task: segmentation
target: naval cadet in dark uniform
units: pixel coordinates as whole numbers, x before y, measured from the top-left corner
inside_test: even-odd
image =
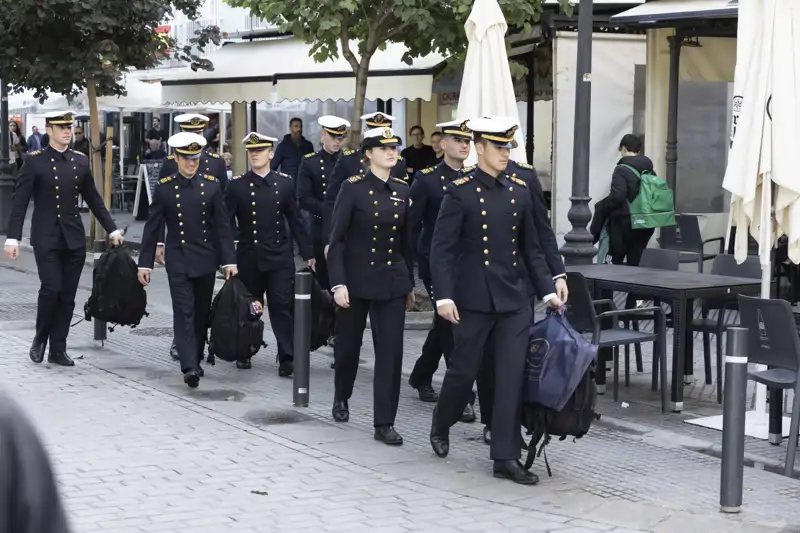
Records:
[[[436,125],[442,137],[441,143],[444,150],[444,160],[436,165],[417,172],[411,187],[410,198],[409,220],[420,276],[431,299],[435,303],[434,289],[432,285],[430,263],[430,249],[435,226],[442,200],[448,185],[454,180],[461,177],[464,161],[469,157],[472,134],[464,121],[451,121]],[[448,365],[452,346],[451,324],[434,312],[434,323],[428,334],[419,357],[409,378],[409,384],[418,391],[420,400],[427,402],[437,402],[438,396],[431,383],[443,355]],[[474,398],[467,405],[461,419],[464,422],[474,422]]]
[[[481,366],[485,351],[493,354],[495,365],[495,395],[491,448],[494,475],[523,484],[536,484],[539,478],[520,464],[521,393],[531,314],[529,287],[533,287],[551,307],[560,307],[562,303],[557,296],[533,222],[532,205],[525,181],[505,174],[516,126],[512,120],[476,119],[466,123],[473,130],[479,166],[466,176],[456,180],[448,187],[439,214],[431,248],[431,269],[438,313],[453,324],[454,346],[432,421],[430,441],[435,454],[443,458],[449,453],[449,428],[459,420]]]
[[[48,362],[64,366],[73,366],[74,362],[66,353],[66,343],[75,304],[75,297],[86,256],[86,235],[79,209],[79,194],[116,245],[122,244],[123,239],[96,189],[86,154],[69,149],[75,113],[58,111],[45,114],[46,128],[50,143],[45,148],[28,153],[18,176],[12,202],[5,252],[8,257],[17,260],[24,221],[31,197],[34,201],[31,230],[31,241],[41,284],[37,304],[36,331],[28,356],[36,363],[41,363],[49,340]]]
[[[194,133],[180,132],[169,138],[168,143],[175,151],[178,173],[159,180],[153,194],[153,200],[143,233],[139,261],[139,280],[144,285],[149,284],[159,236],[164,234],[166,227],[166,267],[173,309],[173,326],[184,382],[191,388],[197,387],[204,373],[200,365],[203,354],[215,281],[215,273],[222,265],[227,277],[237,274],[235,254],[229,216],[225,207],[221,185],[215,176],[197,173],[205,138]]]
[[[374,344],[375,362],[373,390],[375,439],[390,445],[400,445],[404,440],[393,427],[398,406],[402,368],[405,311],[413,304],[412,247],[407,219],[409,187],[403,180],[391,177],[391,169],[396,163],[399,140],[390,128],[376,128],[365,133],[361,146],[368,163],[368,172],[349,177],[344,183],[333,213],[328,261],[335,302],[341,308],[337,317],[337,341],[334,348],[335,366],[335,393],[332,414],[335,421],[344,422],[349,419],[349,402],[356,377],[363,334],[369,313]]]
[[[224,191],[228,184],[227,169],[224,161],[218,154],[210,152],[204,148],[200,158],[197,174],[215,176]],[[191,113],[174,116],[174,121],[179,127],[180,131],[196,133],[202,136],[205,129],[210,122],[210,118],[204,115]],[[162,178],[175,175],[178,171],[175,154],[170,154],[162,163],[159,173],[159,178]],[[156,261],[163,264],[164,254],[164,234],[159,236],[158,246],[156,252]],[[175,339],[173,339],[170,349],[170,354],[173,360],[179,360]]]
[[[294,336],[293,317],[295,268],[292,242],[285,229],[289,224],[292,237],[296,240],[302,257],[312,268],[314,264],[311,240],[302,224],[294,192],[294,184],[291,176],[269,169],[277,139],[253,132],[247,135],[242,141],[247,151],[251,170],[243,175],[232,179],[225,196],[227,210],[238,229],[237,264],[239,276],[251,294],[263,303],[266,292],[266,307],[278,348],[279,376],[288,377],[293,374]],[[250,359],[237,361],[237,368],[248,370],[251,366]]]
[[[352,176],[365,174],[367,163],[364,159],[363,148],[343,150],[334,168],[329,181],[323,206],[323,236],[329,237],[334,206],[344,180]],[[394,117],[384,113],[376,112],[363,115],[361,119],[365,121],[365,133],[371,129],[391,127]],[[408,182],[406,164],[403,158],[398,155],[396,165],[391,168],[391,176]]]
[[[341,146],[351,125],[349,121],[335,116],[326,115],[319,118],[318,122],[322,129],[320,136],[322,147],[318,152],[306,155],[301,162],[298,173],[298,199],[300,208],[311,214],[311,235],[313,240],[316,278],[321,288],[325,290],[330,290],[327,262],[324,256],[324,248],[328,237],[323,237],[322,219],[323,215],[323,209],[330,177],[340,153]]]

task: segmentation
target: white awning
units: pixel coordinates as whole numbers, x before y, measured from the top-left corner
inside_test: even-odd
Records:
[[[162,83],[162,98],[165,103],[181,105],[216,102],[236,102],[298,100],[352,100],[355,96],[355,77],[348,62],[342,57],[318,64],[310,55],[311,46],[296,38],[288,37],[249,42],[229,43],[207,57],[215,66],[215,71],[193,71],[187,67],[165,70],[155,75]],[[410,66],[401,60],[407,49],[401,44],[389,43],[385,50],[380,50],[372,57],[366,93],[366,99],[417,99],[430,100],[434,74],[445,58],[437,53],[413,60]],[[353,43],[353,49],[357,54],[357,45]]]
[[[675,20],[717,18],[736,18],[738,11],[738,0],[660,0],[651,1],[618,14],[611,17],[611,21],[626,23],[653,24]]]

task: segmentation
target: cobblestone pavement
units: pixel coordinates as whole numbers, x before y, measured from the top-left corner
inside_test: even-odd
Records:
[[[719,460],[690,450],[696,443],[665,430],[644,432],[602,422],[585,439],[553,443],[548,453],[555,477],[549,479],[538,460],[534,468],[543,480],[537,488],[523,487],[493,479],[479,424],[453,427],[451,454],[446,461],[432,456],[427,437],[432,405],[419,403],[411,389],[404,387],[396,426],[407,440],[403,448],[387,448],[371,438],[371,343],[366,341],[349,424],[333,424],[329,415],[332,386],[329,351],[312,355],[311,407],[296,410],[291,403],[291,381],[276,377],[274,341],[268,332],[269,347],[255,358],[253,371],[237,371],[233,365],[221,364],[208,370],[199,390],[186,389],[167,352],[171,336],[171,316],[164,271],[157,271],[149,293],[151,315],[138,329],[116,329],[102,348],[92,338],[92,324],[78,323],[70,335],[70,351],[78,366],[68,369],[30,363],[26,355],[32,333],[38,280],[30,273],[0,268],[0,382],[27,407],[48,444],[76,532],[122,533],[156,531],[192,532],[353,531],[486,531],[631,532],[800,532],[800,483],[757,469],[745,469],[744,512],[732,517],[718,514]],[[406,373],[418,352],[425,333],[413,331],[406,334]],[[15,269],[33,269],[30,254],[24,254]],[[79,310],[89,293],[81,288],[77,300]],[[88,285],[88,268],[81,284]]]

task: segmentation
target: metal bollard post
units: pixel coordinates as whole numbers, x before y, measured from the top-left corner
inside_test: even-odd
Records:
[[[107,340],[107,322],[96,319],[93,319],[94,339],[96,341],[101,341],[104,345],[104,341]],[[108,245],[106,240],[97,240],[93,242],[93,258],[95,263],[99,260],[100,256],[106,251]]]
[[[295,407],[307,407],[309,403],[310,365],[310,343],[312,311],[311,306],[311,292],[313,280],[311,272],[306,271],[295,273],[294,339],[294,363],[293,386],[293,398]]]
[[[747,354],[747,328],[732,327],[727,330],[727,354],[725,358],[725,381],[724,388],[722,458],[721,469],[720,510],[724,513],[737,513],[741,511],[743,488],[745,420],[746,416],[746,398],[748,361]]]

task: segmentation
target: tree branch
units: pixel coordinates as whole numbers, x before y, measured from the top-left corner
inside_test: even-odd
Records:
[[[341,24],[340,41],[342,50],[341,51],[343,56],[348,62],[355,73],[358,71],[359,65],[358,59],[357,59],[350,46],[349,34],[346,20],[343,20]]]

